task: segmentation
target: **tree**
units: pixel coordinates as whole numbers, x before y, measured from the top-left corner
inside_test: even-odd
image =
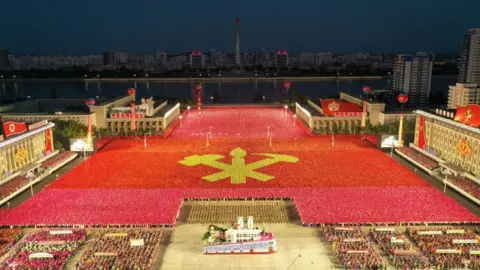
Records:
[[[70,144],[70,139],[75,138],[86,137],[87,131],[87,127],[84,125],[72,120],[65,121],[61,120],[54,120],[55,126],[53,129],[53,136],[55,148],[60,149],[60,144],[62,149],[68,149]]]

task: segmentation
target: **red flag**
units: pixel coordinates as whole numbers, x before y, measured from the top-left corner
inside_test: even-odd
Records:
[[[425,133],[424,128],[425,118],[424,116],[420,116],[419,122],[418,137],[418,147],[422,149],[425,149],[426,145],[425,138]]]
[[[136,110],[135,103],[131,103],[131,129],[132,131],[136,130]]]
[[[54,151],[53,141],[51,129],[47,129],[46,132],[46,144],[45,153],[43,154],[47,155]]]
[[[5,138],[7,138],[13,135],[18,135],[23,133],[27,131],[27,127],[25,122],[18,122],[12,121],[8,121],[3,123],[3,127]]]

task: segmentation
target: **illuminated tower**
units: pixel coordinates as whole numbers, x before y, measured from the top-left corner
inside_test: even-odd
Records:
[[[236,37],[235,56],[235,62],[237,72],[242,70],[241,62],[240,45],[240,20],[238,16],[236,19]]]

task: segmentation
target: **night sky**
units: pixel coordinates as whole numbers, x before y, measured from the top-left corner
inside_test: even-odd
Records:
[[[462,35],[470,28],[480,28],[480,0],[405,0],[401,1],[379,0],[309,0],[297,1],[243,0],[234,5],[232,0],[181,1],[149,0],[43,0],[4,0],[1,5],[2,13],[0,17],[0,47],[6,47],[14,54],[88,54],[106,51],[121,51],[135,53],[152,53],[160,51],[176,53],[194,50],[209,51],[213,49],[224,52],[234,52],[235,38],[235,19],[238,15],[241,20],[241,52],[253,52],[264,48],[268,50],[285,49],[295,52],[309,51],[316,52],[411,52],[415,51],[456,52],[460,51]]]

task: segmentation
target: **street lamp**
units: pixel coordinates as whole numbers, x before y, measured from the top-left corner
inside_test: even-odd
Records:
[[[187,109],[189,116],[190,114],[191,107],[189,106],[187,106]]]
[[[295,123],[297,116],[295,113],[293,116],[293,124],[295,127]]]
[[[85,73],[84,77],[86,78],[87,76]]]
[[[97,78],[101,77],[99,76],[101,75],[97,74]]]
[[[182,127],[182,122],[183,116],[181,115],[179,116],[180,122],[180,127]]]
[[[135,77],[136,77],[136,74],[132,75]]]
[[[13,78],[16,78],[16,75],[13,75]]]
[[[149,74],[146,74],[146,77],[149,77]]]

